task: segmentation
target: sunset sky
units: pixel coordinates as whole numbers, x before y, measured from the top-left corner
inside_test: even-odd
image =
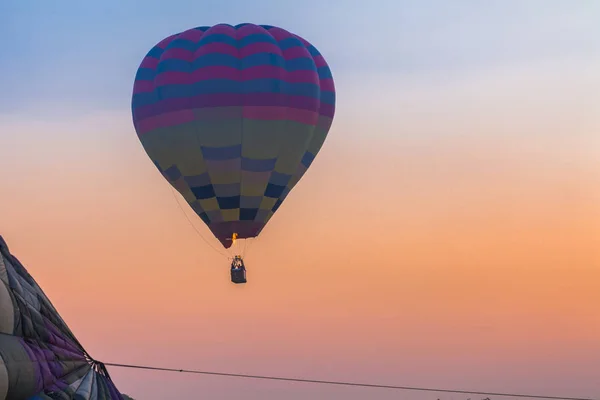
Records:
[[[600,398],[600,38],[600,1],[594,0],[410,0],[302,0],[143,0],[63,1],[2,0],[0,8],[0,233],[49,297],[89,353],[104,362],[411,386]],[[220,244],[153,166],[132,128],[130,105],[134,74],[145,53],[163,37],[192,27],[223,22],[269,24],[283,27],[310,40],[328,60],[337,86],[337,111],[328,139],[309,171],[251,246],[246,259],[249,283],[235,287],[228,279],[228,261],[211,247]],[[469,396],[352,388],[108,368],[118,388],[138,400],[217,399],[466,400]],[[189,223],[177,200],[204,238]]]

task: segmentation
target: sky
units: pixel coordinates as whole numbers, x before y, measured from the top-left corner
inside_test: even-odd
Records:
[[[0,10],[0,234],[33,275],[90,354],[104,362],[450,389],[600,398],[600,134],[600,2],[593,0],[390,1],[316,0],[146,1],[4,0]],[[320,50],[332,69],[337,91],[337,113],[327,140],[313,165],[247,252],[248,284],[236,287],[228,279],[228,262],[212,248],[219,244],[156,170],[145,153],[132,126],[130,105],[134,74],[145,53],[162,38],[190,27],[220,23],[249,22],[281,26],[306,38]],[[470,396],[336,387],[109,368],[117,387],[137,400],[181,398],[243,399],[466,399]]]

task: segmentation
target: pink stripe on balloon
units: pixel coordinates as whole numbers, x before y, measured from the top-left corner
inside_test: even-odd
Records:
[[[206,80],[215,79],[228,79],[236,81],[245,81],[255,79],[280,79],[286,82],[293,83],[309,83],[320,84],[317,72],[313,70],[300,70],[288,72],[279,66],[265,65],[248,68],[242,71],[231,67],[219,66],[210,66],[201,68],[196,70],[191,73],[172,71],[164,72],[157,75],[155,79],[155,86],[162,86],[172,84],[190,84]]]
[[[318,73],[313,70],[297,70],[295,71],[287,72],[285,79],[286,82],[295,83],[310,83],[319,84],[319,80]]]
[[[272,53],[280,55],[282,54],[280,47],[273,43],[265,42],[259,42],[255,43],[249,44],[240,49],[240,57],[247,57],[254,54],[263,53]]]
[[[172,59],[178,59],[190,62],[193,61],[194,53],[186,49],[180,48],[167,48],[163,53],[160,58],[161,60]]]
[[[308,41],[301,37],[296,35],[294,35],[297,39],[301,41],[305,46],[306,47],[310,47],[312,46]]]
[[[321,91],[326,91],[335,92],[335,88],[333,79],[331,78],[323,78],[325,79],[320,79],[320,85]]]
[[[224,24],[217,24],[208,29],[204,34],[204,37],[206,37],[213,34],[224,34],[234,38],[236,37],[236,31],[234,27]]]
[[[133,94],[144,93],[152,92],[154,89],[154,82],[152,81],[148,81],[138,80],[134,82]]]
[[[193,71],[190,75],[191,83],[197,82],[205,80],[216,79],[229,79],[237,81],[241,80],[241,72],[237,69],[232,67],[224,66],[209,66],[207,67],[203,67]]]
[[[321,115],[329,117],[333,117],[334,115],[335,110],[335,106],[330,104],[322,103],[320,105],[319,112]]]
[[[283,68],[278,66],[265,65],[253,67],[243,70],[243,76],[244,80],[267,78],[273,78],[282,80],[289,83],[311,83],[318,84],[319,82],[318,74],[314,71],[308,70],[299,70],[288,72]]]
[[[328,117],[326,116],[320,115],[317,122],[316,126],[320,129],[327,131],[330,129],[333,120],[332,117]]]
[[[158,48],[165,49],[168,45],[169,43],[176,38],[177,34],[176,34],[168,37],[159,42],[155,47],[160,47]]]
[[[288,72],[285,81],[292,83],[312,83],[319,84],[319,80],[318,73],[313,70],[298,70],[296,71]]]
[[[155,129],[167,127],[181,124],[194,121],[195,117],[193,110],[185,109],[184,110],[180,110],[162,114],[136,121],[136,127],[139,135],[143,134]]]
[[[298,58],[304,58],[311,57],[311,56],[309,52],[305,47],[301,46],[295,46],[284,50],[283,55],[286,60],[290,60]]]
[[[238,40],[250,35],[255,34],[268,34],[267,30],[257,25],[252,24],[248,24],[243,26],[238,29],[237,30],[236,36]]]
[[[243,118],[261,120],[291,120],[302,123],[312,125],[316,125],[318,118],[318,113],[308,110],[275,106],[243,106]]]
[[[318,113],[309,110],[293,108],[287,108],[287,114],[286,119],[291,120],[302,123],[312,125],[316,124],[318,120]]]
[[[209,43],[202,45],[195,51],[194,55],[194,59],[195,59],[203,55],[215,53],[228,54],[238,58],[238,49],[230,44],[219,42],[215,42],[213,43]]]
[[[139,68],[156,69],[157,65],[158,65],[159,61],[157,58],[151,57],[145,57],[142,61]]]
[[[240,106],[244,105],[253,106],[269,106],[286,105],[289,107],[318,111],[320,106],[320,101],[315,98],[304,96],[293,96],[280,93],[254,93],[250,96],[246,96],[238,93],[218,93],[216,94],[205,94],[192,97],[163,99],[159,102],[138,107],[135,110],[136,119],[145,119],[162,113],[194,108],[214,107],[225,106]],[[327,106],[319,112],[323,115],[333,108]]]
[[[327,64],[323,56],[322,55],[318,55],[313,57],[315,64],[317,68],[327,66]]]
[[[158,74],[155,78],[155,83],[156,87],[174,84],[188,84],[193,83],[192,75],[186,72],[176,71],[169,71]]]
[[[283,40],[289,38],[294,37],[296,36],[287,31],[283,29],[276,27],[272,28],[267,31],[279,42]]]
[[[177,38],[189,40],[196,43],[201,39],[204,34],[204,32],[200,30],[196,29],[189,29],[189,30],[182,32]]]

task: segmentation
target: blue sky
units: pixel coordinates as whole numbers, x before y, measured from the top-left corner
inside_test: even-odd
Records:
[[[365,2],[346,0],[307,0],[300,2],[274,0],[138,1],[112,0],[89,2],[78,0],[47,1],[43,0],[4,0],[0,6],[0,31],[3,42],[0,57],[0,84],[7,95],[0,97],[0,112],[38,115],[67,114],[75,110],[128,110],[133,79],[137,66],[148,49],[165,36],[191,27],[226,22],[231,23],[250,22],[277,25],[304,36],[321,50],[331,65],[338,87],[367,85],[375,75],[396,81],[450,79],[492,68],[522,64],[558,62],[567,59],[579,62],[597,61],[600,57],[600,2],[593,0],[542,0],[508,1],[384,0]]]
[[[117,253],[144,258],[154,271],[163,271],[162,259],[144,248],[140,256],[121,235],[103,237],[97,228],[123,224],[123,232],[141,232],[167,220],[163,236],[154,236],[156,251],[171,258],[171,251],[190,261],[189,271],[214,271],[197,267],[211,256],[182,214],[168,186],[147,157],[132,127],[130,110],[131,92],[137,67],[148,50],[165,36],[200,25],[249,22],[281,26],[310,40],[326,57],[336,83],[336,115],[330,135],[308,178],[288,201],[319,198],[324,203],[348,193],[338,215],[365,215],[366,226],[427,232],[422,251],[437,257],[429,243],[445,243],[450,236],[433,237],[438,223],[454,235],[453,217],[471,215],[474,227],[506,212],[508,228],[524,209],[532,217],[514,224],[525,233],[530,225],[543,228],[551,239],[563,236],[591,247],[561,247],[569,274],[583,282],[586,276],[570,272],[576,261],[593,256],[592,240],[554,215],[547,210],[562,210],[584,228],[598,220],[600,125],[600,0],[305,0],[292,2],[288,0],[0,0],[0,159],[0,182],[5,190],[0,199],[1,234],[28,249],[32,272],[84,345],[99,359],[158,364],[186,331],[165,323],[154,347],[132,346],[126,339],[155,321],[137,313],[163,301],[160,295],[122,304],[129,328],[115,332],[113,311],[103,305],[98,313],[82,313],[74,301],[69,309],[69,285],[45,283],[43,273],[57,265],[74,287],[89,291],[89,285],[81,286],[81,264],[93,270]],[[543,340],[517,329],[505,338],[504,347],[532,340],[534,351],[507,351],[504,368],[486,362],[486,354],[469,361],[449,339],[465,335],[467,324],[457,328],[454,320],[436,310],[427,290],[420,297],[433,311],[409,329],[390,330],[391,315],[410,315],[412,306],[394,312],[382,301],[379,330],[415,338],[435,326],[451,333],[441,338],[449,355],[425,354],[436,363],[426,366],[418,349],[410,349],[396,361],[386,361],[390,348],[357,342],[353,350],[314,365],[307,358],[281,374],[303,374],[395,383],[536,392],[562,391],[587,397],[599,391],[594,369],[578,374],[594,361],[594,352],[574,351],[565,362],[553,364],[528,356],[547,345],[548,360],[556,360],[555,350],[567,354],[570,349],[551,341],[570,337],[569,330],[548,329]],[[197,339],[194,353],[173,352],[173,367],[196,368],[199,358],[207,367],[219,369],[234,360],[236,369],[259,374],[254,358],[241,356],[223,338],[220,328],[235,333],[248,320],[222,315],[231,325],[214,323],[218,310],[198,304],[199,321],[207,327]],[[269,395],[285,399],[328,398],[322,387],[252,386],[246,382],[214,381],[168,376],[181,387],[181,397],[193,398],[198,389],[221,394],[220,398],[264,398]],[[161,390],[170,390],[161,379],[142,372],[112,369],[121,390],[141,398],[164,399]],[[593,322],[584,333],[594,346],[594,315],[561,307],[554,311]],[[385,206],[378,208],[367,197],[353,194],[359,182],[368,182]],[[247,349],[272,349],[274,336],[255,335]],[[378,264],[370,262],[364,288],[372,288],[381,277]],[[450,285],[440,298],[440,308],[450,307],[446,299],[468,295]],[[414,298],[384,281],[383,285],[409,306]],[[277,358],[261,360],[269,374],[287,359]],[[453,252],[461,253],[477,246],[466,236]],[[333,244],[324,256],[336,260],[346,248]],[[487,316],[497,325],[509,320],[504,311]],[[187,238],[172,248],[163,239],[177,234]],[[341,292],[323,291],[322,297],[345,299],[345,285]],[[498,259],[520,258],[498,245]],[[324,342],[309,337],[300,344],[309,348]],[[523,249],[523,265],[538,258]],[[105,334],[122,343],[121,348],[106,344]],[[402,274],[398,286],[420,275]],[[352,326],[359,320],[352,316],[341,326]],[[366,398],[366,392],[353,391],[356,400]],[[496,271],[511,267],[494,260]],[[272,318],[261,311],[246,317]],[[65,235],[56,235],[55,225],[64,226]],[[517,285],[534,284],[537,274]],[[482,336],[474,329],[470,337],[477,342]],[[506,238],[506,243],[516,242],[520,233]],[[486,295],[481,306],[497,302]],[[485,203],[498,208],[483,214]],[[506,294],[515,290],[507,277]],[[398,215],[390,220],[383,217],[391,210]],[[551,260],[554,249],[538,259]],[[131,286],[139,285],[139,276],[132,276]],[[574,295],[569,300],[584,302],[586,298]],[[182,327],[185,315],[174,313]],[[230,292],[223,292],[222,299],[231,302]],[[535,287],[548,294],[554,287]],[[63,268],[64,252],[72,254]],[[453,362],[470,364],[461,370]],[[286,226],[281,216],[273,223]],[[96,286],[97,300],[104,287]],[[584,295],[599,292],[583,288]],[[565,371],[577,364],[582,370]],[[137,217],[147,225],[130,222]],[[398,367],[407,373],[400,380]]]

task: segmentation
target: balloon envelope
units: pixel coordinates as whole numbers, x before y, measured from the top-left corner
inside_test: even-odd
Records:
[[[132,101],[132,112],[135,129],[146,152],[163,175],[184,198],[226,248],[230,247],[232,235],[236,233],[238,238],[250,238],[258,235],[309,167],[322,146],[332,123],[335,109],[335,89],[331,72],[325,60],[316,48],[304,39],[283,29],[265,25],[243,24],[235,26],[221,24],[210,27],[198,27],[167,37],[151,49],[141,63],[135,78]]]

